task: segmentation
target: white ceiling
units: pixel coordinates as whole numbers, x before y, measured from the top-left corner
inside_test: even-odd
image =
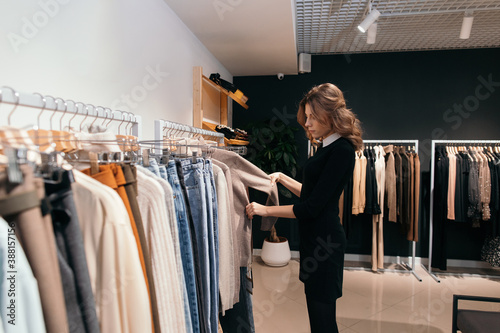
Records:
[[[278,73],[297,74],[297,48],[296,44],[294,0],[164,0],[186,25],[218,60],[235,76],[258,75],[274,75]]]
[[[274,75],[278,73],[297,74],[297,53],[326,54],[458,49],[500,47],[500,0],[372,0],[372,7],[382,12],[378,22],[376,42],[372,44],[366,44],[366,35],[358,31],[357,26],[368,13],[369,0],[164,0],[188,27],[234,76],[257,75]],[[460,40],[459,35],[465,10],[473,10],[474,20],[470,39]]]

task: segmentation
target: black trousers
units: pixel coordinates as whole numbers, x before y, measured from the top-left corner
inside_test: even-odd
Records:
[[[306,295],[306,297],[311,333],[339,333],[338,328],[336,320],[336,303],[329,304],[320,302],[312,299]]]

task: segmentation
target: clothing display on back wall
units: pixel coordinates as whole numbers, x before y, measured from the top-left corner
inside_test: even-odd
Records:
[[[24,293],[33,299],[23,307],[30,312],[30,320],[37,325],[36,331],[59,332],[217,332],[221,323],[224,331],[231,332],[243,322],[253,328],[251,293],[251,224],[246,215],[237,213],[248,203],[247,186],[269,194],[268,204],[279,204],[277,191],[266,174],[236,153],[212,148],[210,154],[204,157],[172,157],[168,159],[151,157],[140,162],[108,163],[89,168],[84,160],[72,160],[73,166],[64,161],[64,168],[53,166],[49,177],[34,173],[35,162],[21,164],[22,182],[13,182],[8,168],[3,167],[0,173],[0,212],[4,229],[17,238],[19,266],[25,253],[28,265],[23,279]],[[35,332],[25,318],[19,317],[21,332]],[[264,219],[262,229],[271,228],[276,219]],[[6,251],[1,260],[7,261]],[[87,143],[89,149],[98,149]]]
[[[352,218],[352,215],[367,214],[372,216],[372,271],[384,268],[384,247],[383,224],[384,220],[400,224],[400,231],[408,241],[418,241],[419,198],[420,194],[420,161],[418,153],[408,150],[403,146],[386,145],[369,145],[362,151],[356,152],[355,163],[352,180],[352,190],[349,184],[345,187],[340,207],[344,207],[341,217],[347,235]]]
[[[476,146],[471,142],[472,146],[454,145],[437,145],[435,151],[434,207],[433,218],[432,267],[446,270],[448,256],[446,247],[448,242],[447,223],[467,223],[472,228],[480,228],[485,236],[484,244],[481,255],[481,259],[488,262],[493,266],[498,266],[498,259],[500,251],[497,245],[500,234],[499,190],[500,186],[498,174],[500,170],[497,162],[500,155],[498,147],[488,144]]]

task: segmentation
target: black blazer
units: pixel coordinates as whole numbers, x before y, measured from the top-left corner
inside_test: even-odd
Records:
[[[299,222],[300,242],[300,280],[305,283],[305,292],[310,298],[327,303],[332,303],[342,295],[343,266],[346,241],[344,230],[340,223],[338,202],[343,189],[346,184],[352,176],[355,162],[355,151],[350,141],[344,138],[339,138],[328,146],[319,149],[317,153],[306,162],[305,166],[302,186],[299,203],[294,205],[293,210]]]

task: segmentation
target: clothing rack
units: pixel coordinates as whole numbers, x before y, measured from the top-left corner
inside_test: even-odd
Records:
[[[430,202],[429,233],[429,257],[428,268],[422,264],[422,266],[436,282],[440,283],[440,279],[432,271],[431,263],[432,255],[433,230],[434,194],[435,166],[435,149],[436,145],[453,144],[468,144],[472,145],[481,144],[500,144],[500,140],[432,140],[431,151],[431,164],[430,168],[431,172],[430,187]],[[483,274],[456,273],[440,272],[438,273],[442,275],[459,276],[476,276],[490,278],[500,278],[500,276]]]
[[[142,134],[141,125],[141,117],[130,112],[118,110],[113,110],[109,108],[81,102],[74,102],[73,100],[36,93],[25,93],[17,91],[10,87],[3,86],[0,90],[0,107],[4,104],[9,104],[14,107],[9,112],[7,118],[7,125],[11,126],[11,119],[18,107],[27,107],[41,110],[38,114],[36,128],[40,128],[40,117],[42,113],[46,111],[61,112],[62,114],[59,119],[59,125],[64,117],[73,116],[69,119],[70,123],[76,117],[83,118],[80,123],[81,124],[88,119],[94,119],[92,123],[98,119],[104,119],[103,123],[111,124],[114,120],[117,124],[119,132],[123,123],[125,123],[125,131],[129,130],[135,136],[140,138]],[[52,127],[52,119],[54,115],[50,116],[50,127]]]
[[[163,143],[165,133],[169,131],[174,133],[176,135],[183,135],[188,137],[207,136],[216,139],[219,145],[224,145],[224,134],[222,133],[207,130],[187,125],[166,120],[155,120],[155,134],[156,148],[161,152],[164,146]]]
[[[416,242],[412,240],[412,247],[411,266],[409,263],[401,262],[399,256],[397,264],[405,268],[406,269],[379,269],[379,271],[386,272],[407,273],[411,273],[420,283],[422,280],[416,272],[415,270],[416,264]],[[393,144],[397,145],[404,144],[408,144],[413,147],[418,154],[418,150],[419,140],[363,140],[364,143],[377,144]],[[350,270],[362,270],[371,271],[371,268],[359,267],[345,267],[345,269]],[[383,207],[380,208],[383,209]]]

